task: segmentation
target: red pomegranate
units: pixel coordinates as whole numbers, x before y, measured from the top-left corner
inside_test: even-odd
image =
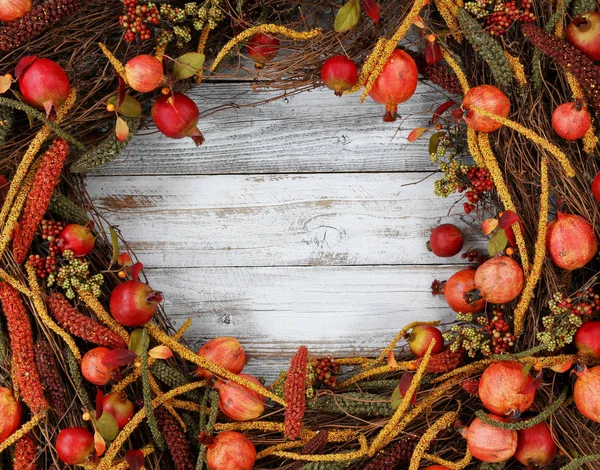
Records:
[[[255,67],[258,69],[264,68],[266,62],[270,61],[278,54],[280,47],[280,42],[277,37],[259,32],[252,36],[246,43],[246,52],[255,63]]]
[[[22,408],[19,402],[15,398],[12,390],[4,387],[0,387],[0,443],[5,440],[19,428],[22,415]]]
[[[141,54],[129,60],[125,65],[125,70],[126,80],[129,86],[136,91],[144,93],[153,91],[161,85],[164,81],[163,67],[161,61],[151,55],[145,54]]]
[[[264,397],[255,392],[233,382],[225,382],[220,380],[214,385],[219,394],[219,405],[222,412],[230,418],[236,421],[249,421],[257,418],[263,413],[266,401]],[[239,376],[257,385],[261,385],[259,381],[254,377],[247,374],[240,374]]]
[[[498,304],[504,304],[513,300],[522,292],[524,285],[524,276],[521,266],[514,260],[507,256],[496,256],[486,261],[476,270],[475,277],[475,281],[476,289],[467,294],[467,301],[478,300],[483,297],[488,303]]]
[[[251,441],[241,433],[233,431],[226,431],[216,435],[215,437],[210,437],[203,433],[200,437],[200,442],[207,446],[206,457],[209,469],[212,470],[252,470],[256,459],[256,453],[255,448]]]
[[[587,321],[580,326],[574,337],[574,342],[579,354],[595,359],[600,359],[600,321]]]
[[[460,252],[464,243],[464,238],[462,233],[459,228],[452,224],[442,224],[432,230],[429,241],[429,247],[434,254],[439,257],[450,257],[454,256]]]
[[[578,379],[575,382],[573,394],[575,404],[580,413],[589,419],[600,424],[600,365],[589,369],[584,365],[578,363],[576,371]]]
[[[0,21],[7,22],[14,21],[22,17],[31,10],[32,4],[31,0],[0,0]]]
[[[481,400],[485,407],[491,412],[497,415],[519,414],[530,408],[535,397],[535,390],[528,393],[523,393],[528,386],[533,382],[533,378],[528,374],[524,377],[523,370],[523,365],[516,361],[500,361],[489,365],[480,378],[478,393]]]
[[[485,299],[481,298],[468,303],[466,299],[466,294],[475,289],[475,269],[467,268],[452,275],[445,283],[441,284],[441,292],[434,291],[434,296],[438,293],[443,294],[450,308],[455,312],[468,313],[476,313],[482,311],[485,306]]]
[[[68,465],[79,465],[85,463],[94,451],[94,439],[92,434],[86,429],[82,427],[72,427],[61,430],[58,435],[56,441],[56,448],[59,459]]]
[[[516,431],[506,430],[493,426],[484,422],[478,418],[475,419],[468,428],[466,432],[467,445],[474,457],[484,462],[496,463],[505,461],[512,457],[516,452],[518,439]],[[496,421],[507,422],[502,418],[491,414],[487,414],[489,418]]]
[[[349,90],[357,82],[358,72],[355,63],[347,57],[343,55],[340,55],[329,58],[323,65],[321,69],[321,78],[326,87],[334,91],[336,96],[342,96],[343,92]]]
[[[67,75],[62,67],[57,63],[49,59],[41,58],[34,56],[23,57],[18,64],[16,70],[16,75],[18,79],[19,88],[24,99],[27,103],[37,108],[45,110],[48,117],[53,108],[57,108],[64,103],[68,96],[70,91],[70,85]]]
[[[549,465],[554,459],[558,450],[556,444],[554,443],[550,429],[546,423],[543,422],[526,429],[518,431],[518,443],[514,458],[528,468],[540,468]]]
[[[598,243],[592,225],[584,218],[580,216],[559,211],[555,219],[548,224],[546,240],[546,246],[549,254],[552,260],[557,267],[570,271],[583,267],[594,258],[598,250]]]
[[[94,249],[95,239],[89,227],[77,224],[67,224],[60,233],[58,243],[61,253],[69,249],[75,257],[82,257],[87,255]]]
[[[481,85],[472,88],[466,93],[461,106],[464,113],[463,117],[466,124],[477,131],[484,132],[492,132],[502,127],[502,124],[489,117],[483,116],[475,111],[470,110],[472,106],[506,118],[510,111],[510,101],[504,93],[494,86],[490,85]]]
[[[567,41],[580,50],[593,61],[600,60],[600,13],[596,12],[586,12],[574,18],[567,28],[566,35]]]
[[[102,359],[110,350],[104,347],[97,347],[88,351],[83,357],[81,363],[81,368],[82,374],[87,380],[93,384],[100,386],[107,384],[117,373],[118,375],[119,368],[115,366],[107,366],[102,363]]]
[[[554,111],[552,117],[552,125],[554,130],[561,138],[572,141],[582,138],[585,135],[591,124],[591,119],[589,113],[581,101],[571,102],[560,104]]]
[[[198,355],[203,357],[217,364],[233,373],[238,374],[243,370],[246,358],[244,349],[237,339],[232,337],[219,337],[211,340],[204,344],[198,351]],[[200,367],[195,371],[195,375],[199,378],[207,378],[214,377],[212,373]]]
[[[187,137],[191,137],[197,146],[203,144],[204,138],[197,125],[200,115],[199,109],[193,100],[179,92],[167,95],[162,95],[154,104],[152,108],[152,114],[153,120],[158,130],[166,136],[175,139],[179,139]]]
[[[134,327],[141,326],[152,319],[158,308],[158,303],[163,300],[162,293],[153,290],[149,285],[136,280],[129,280],[118,285],[111,293],[109,308],[114,319],[122,325]]]
[[[375,81],[368,95],[376,102],[386,106],[386,113],[384,117],[384,122],[392,122],[396,120],[397,105],[409,99],[414,93],[417,87],[418,75],[417,67],[413,59],[405,52],[397,48],[388,60],[380,74]]]
[[[592,183],[592,187],[591,187],[593,195],[597,202],[600,202],[600,171],[595,177]]]

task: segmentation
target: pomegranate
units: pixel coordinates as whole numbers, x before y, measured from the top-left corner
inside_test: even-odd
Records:
[[[225,382],[220,380],[214,385],[219,394],[219,405],[222,412],[230,418],[236,421],[246,421],[256,419],[263,413],[266,401],[263,396],[242,386],[232,382]],[[261,385],[259,381],[254,377],[247,374],[238,375],[257,385]]]
[[[105,396],[103,400],[103,412],[112,415],[115,419],[120,430],[130,421],[134,414],[134,404],[129,400],[124,392],[113,392]]]
[[[62,67],[57,63],[49,59],[28,56],[24,58],[18,63],[16,75],[18,79],[19,88],[24,99],[27,103],[37,108],[45,110],[48,117],[52,109],[61,106],[69,95],[70,89],[69,81],[67,75]]]
[[[517,448],[517,431],[504,430],[483,422],[478,418],[475,419],[468,428],[466,432],[467,445],[474,457],[484,462],[488,462],[492,463],[505,461],[512,457],[515,453]],[[507,422],[502,418],[491,414],[487,414],[489,418],[496,421]]]
[[[175,139],[179,139],[187,137],[191,137],[197,146],[203,144],[204,138],[197,125],[200,115],[199,110],[195,102],[188,97],[180,93],[174,93],[167,95],[162,95],[154,104],[152,108],[152,114],[153,120],[158,130],[166,136]]]
[[[580,15],[573,19],[571,23],[567,26],[566,37],[567,41],[580,50],[593,61],[600,60],[600,13],[596,12],[588,12]]]
[[[163,67],[161,61],[151,55],[145,54],[141,54],[129,60],[125,65],[125,70],[126,80],[129,86],[136,91],[144,93],[153,91],[161,85],[164,81]]]
[[[467,268],[452,275],[445,283],[441,283],[441,287],[433,292],[435,296],[440,293],[444,295],[446,301],[451,309],[456,312],[467,313],[476,313],[482,311],[485,306],[485,299],[481,298],[468,303],[465,297],[467,293],[475,289],[475,269]],[[439,281],[435,281],[434,286],[440,285]]]
[[[592,191],[593,195],[597,202],[600,202],[600,171],[595,177],[592,184]]]
[[[575,382],[573,395],[575,404],[580,413],[589,419],[600,424],[600,365],[589,369],[584,365],[578,364],[576,369],[577,379]]]
[[[505,304],[515,299],[522,292],[524,285],[524,276],[521,266],[514,260],[507,256],[496,256],[483,263],[476,271],[474,280],[475,280],[476,289],[466,294],[468,301],[483,299],[490,303],[499,304]]]
[[[595,359],[600,359],[600,321],[587,321],[580,326],[574,337],[574,342],[579,354]]]
[[[75,257],[83,257],[90,253],[94,247],[95,241],[94,236],[89,228],[85,226],[77,224],[67,224],[60,233],[58,243],[62,253],[66,250],[70,250]]]
[[[547,466],[552,462],[556,455],[558,450],[556,444],[554,443],[550,429],[546,423],[543,422],[526,429],[518,431],[518,442],[517,449],[514,455],[517,461],[529,468],[533,467],[538,468]]]
[[[199,441],[207,446],[206,457],[208,466],[210,470],[252,470],[256,459],[256,451],[254,446],[248,438],[239,432],[231,431],[226,431],[216,435],[214,438],[202,433]]]
[[[548,224],[546,240],[546,246],[551,258],[555,265],[562,269],[571,271],[583,267],[594,258],[598,250],[598,243],[592,225],[584,218],[580,216],[564,212],[558,211],[556,218]]]
[[[22,415],[22,408],[19,402],[15,398],[12,391],[9,389],[4,387],[0,387],[0,443],[5,440],[19,428]]]
[[[562,103],[555,109],[552,115],[552,125],[554,130],[561,138],[572,141],[582,138],[585,135],[591,124],[591,119],[589,113],[581,101]]]
[[[533,382],[533,378],[528,374],[524,377],[523,370],[523,365],[516,361],[501,361],[492,364],[483,372],[479,384],[478,393],[481,400],[485,407],[491,412],[498,415],[519,414],[530,408],[535,397],[535,390],[529,393],[522,393]]]
[[[0,0],[0,21],[7,22],[14,21],[22,17],[31,10],[32,6],[31,0]]]
[[[323,65],[321,69],[321,78],[327,88],[333,90],[336,96],[342,96],[343,92],[351,89],[357,80],[358,74],[357,68],[354,62],[344,55],[340,55],[329,58]]]
[[[510,109],[510,101],[506,95],[500,90],[494,86],[490,85],[481,85],[472,88],[466,93],[461,106],[464,113],[463,117],[466,124],[477,131],[484,132],[492,132],[502,127],[502,124],[489,117],[483,116],[475,111],[470,110],[471,107],[476,107],[505,118],[508,116]]]
[[[163,298],[161,293],[153,290],[149,285],[136,280],[129,280],[119,285],[112,291],[110,299],[110,311],[114,319],[122,325],[134,327],[141,326],[152,319],[157,310],[158,302],[162,302]]]
[[[386,106],[386,113],[384,117],[384,122],[391,122],[396,121],[397,105],[409,99],[414,93],[417,87],[418,73],[416,65],[413,59],[405,52],[397,48],[388,60],[380,74],[375,81],[368,95],[376,102]]]
[[[260,69],[264,68],[266,62],[270,61],[278,54],[280,47],[280,42],[277,37],[259,32],[254,35],[247,41],[245,46],[246,52],[255,63],[255,68]]]
[[[435,340],[435,344],[432,350],[432,354],[440,353],[443,350],[444,344],[442,333],[438,329],[433,326],[427,325],[419,325],[412,329],[411,333],[407,337],[409,348],[414,355],[419,358],[424,356],[432,341]]]
[[[58,435],[56,442],[56,449],[59,457],[66,465],[79,465],[85,463],[94,451],[94,437],[88,430],[82,427],[72,427],[61,430]]]
[[[118,372],[119,368],[115,366],[105,366],[102,362],[104,355],[110,351],[108,348],[102,347],[96,347],[87,352],[82,359],[81,366],[82,375],[90,382],[96,385],[101,386],[107,384]]]
[[[211,340],[204,344],[198,352],[198,355],[203,357],[223,367],[233,373],[238,374],[243,370],[246,358],[244,349],[237,339],[232,337],[219,337]],[[214,375],[200,366],[195,372],[195,375],[200,378],[209,378]]]
[[[452,224],[442,224],[432,230],[429,241],[429,247],[434,254],[439,257],[450,257],[454,256],[460,252],[464,243],[464,238],[462,233],[459,228]]]

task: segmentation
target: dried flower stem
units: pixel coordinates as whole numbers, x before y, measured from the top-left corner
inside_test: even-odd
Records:
[[[151,390],[148,366],[148,357],[149,337],[148,333],[144,328],[142,336],[141,368],[144,406],[146,413],[146,419],[155,443],[159,450],[166,451],[166,443],[158,427],[156,417],[153,411]],[[162,396],[162,393],[157,396]]]
[[[543,264],[546,254],[546,237],[548,214],[549,186],[547,162],[545,157],[542,157],[541,164],[541,183],[540,206],[540,213],[538,223],[538,230],[532,269],[527,280],[520,299],[514,311],[514,332],[515,336],[520,336],[523,330],[525,316],[530,303],[534,296],[534,290],[541,276]]]
[[[456,369],[440,376],[436,377],[432,380],[432,383],[442,383],[454,378],[462,378],[471,376],[478,373],[482,371],[489,365],[494,362],[492,359],[486,359],[471,363]]]
[[[518,57],[513,56],[506,51],[503,51],[509,64],[514,78],[519,86],[524,87],[527,83],[527,79],[524,66],[520,61]]]
[[[467,127],[467,142],[469,150],[477,166],[481,168],[485,168],[486,167],[484,158],[480,150],[478,142],[477,132],[471,127]]]
[[[288,406],[285,410],[285,437],[293,441],[299,437],[306,405],[305,398],[308,358],[308,350],[305,346],[301,346],[292,359],[285,384],[284,396]]]
[[[203,29],[198,43],[197,49],[197,53],[204,54],[205,47],[211,30],[209,24],[206,24]],[[203,78],[203,69],[201,68],[196,75],[196,84],[200,84]]]
[[[559,470],[577,470],[582,468],[585,464],[593,462],[600,460],[600,453],[591,455],[580,457],[573,460],[566,465],[562,466]]]
[[[304,32],[298,32],[282,26],[274,24],[262,24],[245,30],[230,40],[219,52],[211,65],[210,70],[213,73],[219,64],[232,48],[257,33],[280,34],[294,40],[309,40],[321,34],[320,28]]]
[[[236,374],[234,374],[220,366],[194,353],[189,349],[175,341],[157,326],[148,322],[145,327],[150,335],[157,341],[162,344],[171,348],[176,353],[184,359],[206,369],[214,374],[224,378],[247,388],[278,403],[283,406],[286,406],[285,401],[262,386],[259,386],[243,378]]]
[[[94,409],[91,404],[89,397],[84,385],[79,363],[69,348],[64,348],[64,358],[66,359],[69,375],[74,385],[77,397],[79,398],[84,408],[88,411]]]
[[[38,443],[34,436],[30,433],[18,440],[15,446],[13,460],[13,470],[34,470],[37,468],[36,459]]]
[[[303,447],[304,443],[303,441],[287,441],[282,443],[273,445],[264,449],[257,453],[256,459],[259,460],[272,455],[276,453],[276,452],[294,449],[298,448]]]
[[[367,80],[371,74],[374,68],[377,64],[382,53],[388,41],[384,38],[379,38],[375,46],[372,51],[367,58],[362,67],[356,83],[351,89],[344,92],[344,94],[349,94],[354,93],[360,90],[365,84]]]
[[[460,66],[448,51],[444,49],[443,52],[443,57],[454,72],[461,86],[463,94],[465,94],[469,91],[470,87],[468,80],[464,72]]]
[[[25,266],[31,291],[31,297],[38,317],[42,323],[57,335],[62,338],[78,361],[80,361],[82,356],[72,337],[68,333],[55,323],[53,319],[49,316],[43,300],[42,300],[40,287],[36,275],[35,268],[30,263],[26,263]]]
[[[184,431],[187,431],[187,427],[180,415],[176,411],[174,406],[171,401],[168,401],[163,404],[163,406],[171,415],[178,423]],[[157,396],[163,395],[163,393],[155,379],[150,373],[149,375],[151,391]]]
[[[459,1],[454,4],[453,2],[447,2],[443,0],[435,0],[436,6],[440,14],[451,32],[450,34],[455,38],[457,42],[462,43],[463,36],[461,30],[457,17],[459,8],[458,5]]]
[[[449,427],[455,422],[458,416],[457,412],[454,411],[446,413],[434,423],[428,427],[424,434],[422,435],[413,452],[409,466],[409,470],[418,470],[419,467],[425,453],[440,431]]]
[[[0,268],[0,279],[8,283],[22,294],[28,297],[32,297],[32,292],[25,285],[5,271],[4,269]]]
[[[32,419],[23,425],[16,431],[2,442],[0,442],[0,453],[2,452],[22,438],[38,426],[39,423],[48,416],[44,413],[41,413],[34,415]]]
[[[120,77],[127,83],[125,69],[123,65],[112,53],[103,43],[98,43],[98,45],[113,67]]]
[[[404,362],[399,362],[396,366],[390,365],[385,365],[369,369],[361,372],[355,375],[344,381],[337,383],[335,386],[336,389],[342,389],[367,378],[391,372],[400,371],[413,370],[415,369],[413,361],[406,361]]]
[[[450,470],[461,470],[468,466],[471,462],[473,456],[467,447],[464,457],[460,461],[456,462],[452,462],[434,455],[426,453],[423,455],[423,459],[427,460],[439,465],[446,467]]]
[[[126,344],[129,344],[129,335],[122,325],[116,322],[113,318],[104,308],[100,302],[91,292],[80,289],[76,289],[79,296],[84,302],[94,313],[100,321],[106,325],[111,331],[121,337]]]
[[[368,450],[368,446],[366,438],[364,435],[359,435],[358,440],[360,445],[360,449],[350,452],[331,454],[317,454],[307,455],[293,452],[281,451],[274,452],[274,455],[284,458],[288,458],[294,460],[313,462],[335,462],[346,461],[360,458],[366,455]]]

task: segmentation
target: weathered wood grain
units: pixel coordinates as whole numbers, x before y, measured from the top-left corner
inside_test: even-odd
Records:
[[[454,319],[454,314],[447,306],[443,297],[432,297],[430,287],[434,278],[445,279],[458,270],[458,266],[430,266],[330,267],[313,267],[210,268],[150,269],[146,271],[150,284],[164,293],[166,312],[175,326],[179,326],[188,318],[194,318],[194,324],[185,337],[193,348],[198,347],[207,340],[220,335],[231,335],[240,339],[249,354],[248,372],[273,378],[279,370],[272,365],[284,366],[299,345],[306,344],[313,354],[355,355],[373,353],[383,348],[403,325],[414,320],[440,320],[448,322]]]
[[[460,255],[448,260],[437,258],[425,246],[432,228],[443,222],[455,223],[464,230],[466,238],[465,247],[474,247],[481,231],[473,216],[465,216],[460,203],[455,206],[449,218],[448,213],[457,196],[442,201],[433,194],[433,185],[437,175],[424,179],[424,173],[367,173],[359,174],[252,175],[121,177],[87,177],[87,187],[96,205],[112,224],[118,226],[131,247],[148,266],[163,267],[322,265],[373,265],[461,263]]]
[[[155,130],[142,130],[116,162],[101,169],[101,174],[110,175],[223,174],[250,173],[420,171],[435,169],[428,157],[428,139],[426,135],[410,145],[405,138],[413,128],[427,125],[432,109],[447,99],[440,91],[425,83],[420,83],[413,98],[399,106],[398,111],[402,117],[395,123],[382,123],[384,109],[369,98],[364,104],[359,104],[359,94],[336,98],[330,90],[322,88],[288,97],[257,107],[250,107],[253,103],[279,96],[281,92],[252,93],[249,83],[215,83],[207,82],[191,90],[189,94],[198,104],[202,113],[224,106],[230,107],[201,118],[199,125],[207,141],[197,149],[190,139],[176,140],[167,139]]]

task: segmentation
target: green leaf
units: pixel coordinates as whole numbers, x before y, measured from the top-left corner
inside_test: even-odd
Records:
[[[533,363],[529,363],[524,366],[522,371],[524,379],[525,377],[526,379],[529,374],[531,369],[532,369]]]
[[[360,18],[361,8],[359,0],[349,0],[338,12],[335,19],[334,24],[334,30],[339,33],[347,31],[356,26]]]
[[[397,386],[394,390],[391,399],[391,406],[393,410],[395,410],[399,407],[403,400],[403,399],[399,386]]]
[[[133,352],[139,356],[141,356],[142,352],[142,342],[143,328],[137,328],[131,333],[130,338],[128,349]]]
[[[206,55],[194,52],[191,52],[184,54],[177,59],[173,67],[173,74],[176,79],[184,79],[192,77],[200,71],[205,61],[205,56]]]
[[[104,439],[111,441],[115,439],[119,432],[118,425],[115,418],[111,414],[107,413],[103,413],[101,417],[96,421],[96,425],[97,429],[100,433]]]
[[[142,114],[142,107],[140,103],[132,96],[127,94],[119,107],[117,107],[118,95],[113,96],[108,99],[108,104],[113,104],[116,108],[119,113],[126,117],[133,118],[139,118]]]
[[[115,264],[117,262],[119,254],[119,240],[117,232],[116,232],[112,226],[109,227],[109,228],[111,240],[112,250],[111,266]]]
[[[437,152],[437,151],[441,137],[445,135],[447,133],[444,131],[440,131],[435,133],[430,137],[429,144],[429,153],[430,155]]]
[[[488,250],[489,256],[493,256],[504,251],[508,243],[508,239],[504,230],[498,229],[491,238],[488,243]]]

